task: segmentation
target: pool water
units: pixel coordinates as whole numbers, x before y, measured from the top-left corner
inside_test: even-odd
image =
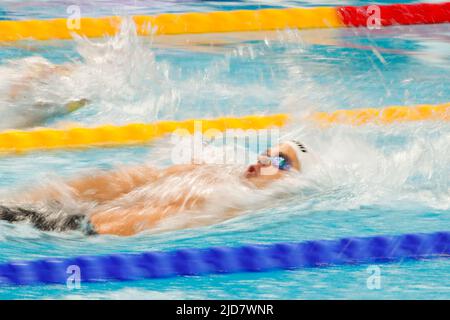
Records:
[[[67,122],[88,125],[111,123],[148,122],[163,119],[180,119],[283,112],[293,114],[297,121],[283,130],[308,144],[321,158],[326,176],[315,177],[320,186],[274,203],[269,207],[211,226],[156,234],[146,233],[126,238],[110,236],[86,237],[80,233],[52,233],[38,231],[27,225],[0,224],[0,261],[95,254],[253,243],[265,243],[413,232],[450,231],[450,128],[446,122],[424,122],[378,126],[317,128],[302,120],[305,112],[396,105],[436,104],[450,102],[450,25],[398,26],[378,30],[348,29],[261,32],[145,38],[137,38],[129,22],[117,37],[105,40],[47,41],[0,45],[0,71],[11,60],[38,55],[58,64],[69,62],[79,64],[81,73],[53,88],[55,99],[64,99],[74,94],[88,96],[93,103],[71,114],[49,118],[43,126],[57,126]],[[450,259],[418,260],[380,265],[381,287],[373,290],[367,284],[373,266],[363,265],[229,275],[220,275],[115,283],[82,284],[81,289],[70,289],[65,286],[0,287],[0,299],[44,298],[171,299],[344,299],[450,299]],[[161,141],[148,146],[70,151],[38,152],[0,158],[0,192],[3,199],[11,191],[59,177],[67,178],[96,168],[107,169],[122,165],[148,162],[163,166],[169,163],[167,149]],[[142,2],[130,1],[92,1],[81,5],[83,14],[94,16],[121,14],[221,10],[292,6],[341,5],[343,1],[163,1]],[[0,19],[65,17],[67,6],[58,1],[27,1],[6,0],[0,6]],[[4,124],[24,106],[19,104],[2,111]],[[8,79],[8,74],[0,73],[0,88]],[[366,1],[345,1],[358,6]]]

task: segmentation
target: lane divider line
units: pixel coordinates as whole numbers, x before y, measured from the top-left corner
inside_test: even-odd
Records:
[[[382,263],[414,259],[445,258],[450,257],[450,232],[405,234],[394,236],[384,236],[354,237],[331,240],[318,240],[287,243],[275,243],[266,245],[250,244],[233,247],[192,248],[169,251],[152,251],[140,253],[120,253],[105,255],[82,256],[70,258],[47,258],[29,261],[13,261],[0,264],[0,285],[14,286],[19,285],[54,284],[67,284],[69,279],[74,277],[73,270],[78,270],[80,283],[124,281],[147,279],[168,278],[179,276],[201,276],[213,274],[228,274],[248,272],[261,272],[353,264]]]
[[[193,119],[178,121],[161,121],[153,123],[135,123],[123,125],[104,125],[96,127],[75,127],[66,129],[40,128],[29,130],[9,130],[0,132],[0,153],[21,153],[36,150],[48,150],[78,148],[135,145],[144,144],[173,133],[177,130],[183,130],[190,135],[200,130],[196,127],[201,123],[201,132],[208,135],[214,132],[224,132],[231,129],[250,130],[258,130],[282,127],[295,120],[292,115],[284,114],[274,114],[270,115],[252,115],[240,117],[224,117],[212,119]],[[358,126],[371,124],[376,125],[385,125],[404,122],[425,121],[439,121],[446,122],[450,121],[450,103],[437,105],[395,106],[380,108],[370,108],[343,110],[328,112],[315,112],[308,116],[304,121],[314,121],[318,126],[327,127],[334,125],[347,125]]]
[[[137,34],[144,36],[154,33],[160,35],[255,31],[271,30],[321,28],[360,27],[367,26],[374,13],[369,6],[343,6],[335,7],[294,8],[203,12],[177,13],[165,13],[151,16],[141,15],[132,16],[137,28]],[[8,20],[0,21],[0,41],[15,41],[27,39],[41,40],[60,39],[72,39],[72,32],[90,38],[95,38],[114,35],[118,32],[122,19],[116,15],[108,17],[82,17],[79,21],[79,29],[73,29],[73,19],[62,18],[42,20]],[[381,26],[450,23],[450,2],[436,3],[400,4],[377,5]]]

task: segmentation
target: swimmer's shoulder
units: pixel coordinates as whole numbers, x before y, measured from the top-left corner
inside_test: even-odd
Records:
[[[197,164],[176,164],[178,165],[173,165],[163,170],[163,174],[166,175],[171,175],[191,171],[199,167],[201,165]]]

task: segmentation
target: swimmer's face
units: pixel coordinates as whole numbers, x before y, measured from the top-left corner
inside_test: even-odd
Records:
[[[300,164],[295,152],[290,145],[282,143],[271,148],[259,156],[257,163],[249,166],[245,173],[245,177],[258,187],[263,187],[269,183],[284,177],[289,170],[293,170],[300,171]]]

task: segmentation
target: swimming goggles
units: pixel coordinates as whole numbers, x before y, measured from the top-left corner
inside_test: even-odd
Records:
[[[272,157],[267,155],[260,155],[257,162],[264,166],[268,166],[271,165],[281,170],[285,171],[289,171],[291,167],[290,163],[289,162],[283,155],[275,156]]]

